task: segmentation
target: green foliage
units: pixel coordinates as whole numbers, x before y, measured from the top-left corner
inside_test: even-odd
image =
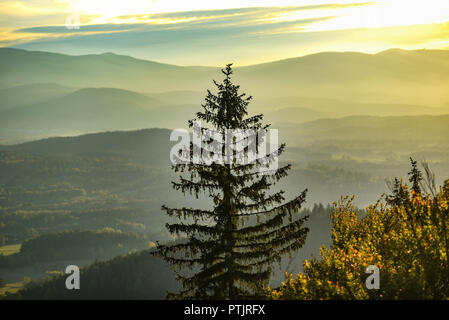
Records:
[[[417,161],[416,161],[411,158],[410,157],[411,165],[411,170],[408,174],[409,176],[409,180],[412,184],[411,190],[417,194],[420,194],[421,192],[420,184],[423,178],[421,171],[418,168]]]
[[[273,161],[284,151],[285,143],[277,149],[245,164],[236,163],[234,154],[231,163],[212,162],[211,164],[191,163],[174,165],[174,170],[181,173],[180,182],[173,182],[174,189],[198,197],[202,193],[212,199],[214,209],[172,208],[162,206],[169,216],[177,219],[176,223],[166,224],[171,234],[187,236],[187,242],[174,245],[158,245],[156,254],[174,266],[177,276],[183,287],[179,294],[171,294],[168,298],[221,299],[254,298],[259,295],[263,285],[267,283],[272,272],[271,266],[273,262],[280,262],[284,254],[296,251],[304,245],[308,229],[303,225],[308,218],[296,215],[305,199],[306,190],[292,200],[284,203],[284,191],[278,191],[268,195],[269,190],[276,182],[287,175],[290,165],[286,165],[261,174],[259,170]],[[248,116],[247,108],[252,98],[238,92],[240,87],[231,82],[232,66],[228,65],[222,72],[226,76],[222,83],[214,82],[218,91],[217,96],[208,91],[202,111],[197,113],[196,119],[189,121],[189,126],[193,127],[196,120],[205,121],[204,128],[209,127],[222,139],[218,141],[231,141],[227,130],[232,129],[266,131],[268,127],[261,123],[263,115]],[[223,146],[212,151],[222,157],[226,157],[226,148]],[[187,268],[195,272],[192,276],[178,272]],[[207,143],[211,145],[218,142],[217,137],[210,137]],[[190,154],[193,154],[195,146],[191,145]],[[250,151],[246,150],[241,151],[247,156]]]
[[[393,195],[367,208],[366,214],[362,219],[352,205],[352,198],[343,198],[336,204],[332,214],[332,245],[330,249],[321,248],[321,260],[313,259],[304,261],[304,271],[294,277],[288,273],[285,282],[277,289],[267,291],[268,297],[275,299],[449,299],[449,180],[433,195],[422,192],[422,188],[417,189],[423,177],[413,159],[410,181],[415,185],[411,190],[401,181],[394,184]],[[365,285],[365,281],[368,276],[365,272],[367,265],[377,265],[380,270],[380,290],[368,290]]]

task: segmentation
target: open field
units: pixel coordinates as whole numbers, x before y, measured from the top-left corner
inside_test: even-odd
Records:
[[[20,252],[21,246],[21,244],[12,244],[10,245],[0,246],[0,254],[6,256],[14,254]]]
[[[24,287],[23,282],[17,282],[13,283],[10,283],[0,289],[0,298],[3,294],[4,295],[7,293],[15,293]]]

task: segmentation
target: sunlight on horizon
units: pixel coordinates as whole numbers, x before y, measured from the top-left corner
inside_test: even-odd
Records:
[[[326,51],[354,51],[374,53],[391,48],[414,49],[449,49],[449,0],[430,0],[425,2],[418,0],[278,0],[230,0],[226,2],[197,0],[188,1],[172,0],[44,0],[37,1],[13,0],[0,3],[0,46],[9,46],[74,54],[95,53],[110,51],[142,58],[183,65],[199,64],[204,65],[218,65],[231,59],[241,65],[247,65]],[[80,29],[73,30],[65,28],[67,17],[75,12],[80,18]],[[207,48],[203,56],[197,56],[194,52],[196,42]],[[179,42],[184,45],[185,50],[190,56],[175,54],[180,49]],[[224,46],[228,41],[232,42],[231,46],[220,51],[220,46]],[[190,46],[184,43],[192,41]]]
[[[427,1],[415,0],[407,0],[341,1],[336,2],[328,1],[269,1],[231,0],[226,3],[200,0],[194,1],[130,0],[126,1],[116,0],[61,0],[68,3],[69,7],[76,8],[82,13],[97,16],[103,20],[124,15],[153,14],[157,13],[178,12],[200,10],[211,10],[241,8],[262,7],[311,6],[310,10],[295,11],[277,15],[271,20],[278,21],[290,21],[337,14],[335,18],[325,22],[321,22],[309,28],[310,31],[315,31],[356,28],[360,27],[369,28],[412,25],[420,24],[441,23],[449,20],[449,0],[431,0]],[[363,4],[367,5],[343,8],[334,8],[324,9],[313,7],[326,4],[330,5],[341,4]]]

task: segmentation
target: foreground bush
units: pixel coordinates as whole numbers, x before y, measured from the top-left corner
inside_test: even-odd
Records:
[[[268,298],[275,299],[449,299],[449,179],[437,191],[433,177],[426,165],[426,180],[417,168],[416,163],[412,159],[412,170],[409,174],[412,188],[396,179],[392,189],[392,195],[382,197],[378,203],[367,208],[365,217],[361,217],[352,205],[352,198],[347,197],[334,204],[334,209],[331,214],[332,222],[332,245],[330,249],[321,247],[321,260],[314,259],[304,262],[304,272],[294,276],[287,274],[286,280],[278,289],[267,289]],[[370,265],[378,266],[380,273],[380,288],[368,290],[365,283],[368,276],[365,269]]]

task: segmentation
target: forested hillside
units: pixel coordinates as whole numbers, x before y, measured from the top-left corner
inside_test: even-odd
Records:
[[[263,116],[287,146],[279,161],[280,168],[287,166],[291,171],[275,174],[274,179],[283,178],[275,187],[263,179],[251,189],[242,189],[249,200],[238,209],[260,207],[266,213],[266,205],[292,198],[296,204],[272,210],[285,216],[294,211],[298,220],[310,216],[303,226],[289,235],[286,221],[270,220],[264,224],[254,217],[244,220],[251,233],[258,225],[262,230],[270,223],[280,228],[273,231],[251,248],[250,233],[239,237],[253,257],[274,254],[273,248],[288,234],[298,251],[289,257],[287,249],[271,259],[280,263],[261,275],[272,287],[262,295],[272,299],[371,298],[447,298],[447,293],[437,288],[447,284],[441,276],[446,269],[440,254],[448,248],[441,247],[443,214],[447,208],[447,186],[444,181],[449,175],[449,94],[446,87],[449,82],[449,50],[390,50],[375,54],[328,52],[257,65],[235,68],[235,79],[254,99],[236,94],[238,86],[222,85],[217,97],[207,90],[220,69],[208,67],[181,67],[112,54],[73,56],[0,47],[0,268],[0,297],[32,299],[164,299],[168,290],[178,291],[180,286],[168,264],[153,256],[160,244],[185,246],[189,243],[211,245],[204,239],[168,231],[166,226],[175,224],[181,212],[201,212],[212,215],[222,209],[216,194],[196,194],[195,185],[190,185],[193,197],[171,192],[175,182],[181,173],[171,171],[170,152],[177,141],[170,141],[171,129],[185,128],[205,103],[215,112],[218,104],[224,110],[231,92],[235,106],[236,127],[247,126]],[[395,273],[381,279],[396,288],[406,285],[408,273],[426,289],[421,292],[417,286],[368,296],[363,288],[363,269],[371,252],[376,252],[375,262],[390,266]],[[400,178],[406,181],[410,157],[429,165],[435,175],[435,185],[445,186],[430,194],[398,185]],[[70,263],[81,267],[82,288],[77,292],[66,290],[64,269]],[[436,231],[438,242],[427,233],[426,247],[420,249],[410,221],[421,223],[419,232]],[[385,203],[375,202],[385,193],[390,194],[391,180],[399,174],[395,191],[401,203],[392,205],[388,196]],[[405,244],[415,259],[411,262],[392,246],[384,245],[380,240]],[[164,213],[160,207],[168,202],[176,211]],[[210,180],[226,175],[223,171],[211,171]],[[265,199],[265,189],[282,193]],[[438,277],[432,278],[433,270],[425,258],[435,264]],[[354,264],[337,271],[343,259]],[[233,187],[240,187],[242,176],[236,174]],[[227,121],[217,112],[223,130]],[[387,228],[386,217],[398,223]],[[415,218],[404,215],[407,210],[415,212]],[[248,113],[240,107],[250,101]],[[288,277],[284,284],[285,272],[299,275]],[[211,114],[204,114],[202,120],[211,120]],[[343,196],[346,201],[330,205]],[[238,229],[236,220],[227,224]],[[331,272],[331,283],[323,282]],[[242,115],[254,118],[245,122]],[[408,266],[401,270],[398,261]],[[360,237],[363,248],[356,244]]]
[[[62,273],[58,275],[53,275],[56,279],[41,283],[30,283],[26,290],[21,291],[16,295],[14,295],[10,298],[35,299],[149,299],[164,299],[167,290],[178,290],[178,285],[171,271],[166,264],[159,259],[154,258],[147,249],[138,253],[134,253],[124,257],[117,257],[111,260],[104,262],[97,262],[81,270],[81,276],[83,280],[80,290],[72,291],[65,289],[65,283],[66,277]]]
[[[151,246],[151,243],[145,235],[141,235],[134,233],[125,233],[119,230],[115,230],[111,228],[106,228],[101,230],[89,231],[68,231],[57,233],[47,233],[27,240],[22,244],[19,252],[17,253],[5,256],[0,256],[0,269],[15,268],[33,265],[38,265],[45,262],[89,260],[104,260],[112,258],[118,255],[126,254],[132,251],[136,251],[146,249]]]
[[[0,142],[9,144],[57,135],[70,135],[113,130],[131,130],[154,127],[171,129],[183,126],[189,115],[194,113],[202,102],[209,82],[217,72],[219,68],[185,67],[157,63],[108,53],[97,55],[73,56],[44,52],[36,52],[10,48],[0,48],[0,80],[4,85],[0,93]],[[263,111],[267,120],[278,126],[283,123],[300,123],[316,119],[342,117],[354,115],[383,116],[439,115],[449,113],[449,95],[444,84],[449,81],[448,50],[389,50],[375,55],[350,52],[339,53],[328,52],[263,64],[237,68],[236,78],[255,98],[249,111],[252,115]]]
[[[38,298],[51,299],[164,299],[168,291],[175,291],[179,289],[179,284],[175,281],[174,276],[168,265],[150,254],[150,249],[120,257],[104,262],[97,262],[80,270],[83,283],[77,294],[66,290],[64,284],[66,277],[60,272],[54,272],[45,279],[28,284],[27,289],[20,291],[18,295],[13,295],[9,298],[17,298],[34,299]],[[316,205],[311,209],[304,209],[302,215],[311,215],[307,225],[313,232],[307,240],[306,244],[299,254],[289,258],[285,258],[281,268],[276,268],[272,284],[278,285],[283,277],[285,271],[291,272],[302,268],[300,263],[303,259],[319,255],[319,249],[322,244],[330,245],[330,206]],[[90,238],[95,241],[99,240],[95,235],[100,233],[85,232],[72,232],[38,238],[28,241],[32,245],[42,244],[44,240],[53,242],[52,249],[56,246],[65,246],[66,250],[75,250],[74,254],[87,244],[79,238],[82,243],[79,250],[76,242],[68,241],[74,237],[80,237],[84,234],[90,234]],[[135,239],[126,234],[121,234],[121,240],[117,239],[116,232],[109,231],[112,243],[124,243],[120,250],[125,250],[130,247],[122,239]],[[111,243],[103,243],[99,241],[93,246],[98,248],[111,247]],[[63,261],[66,264],[73,260],[72,254],[68,253],[66,258],[71,258]],[[66,239],[64,244],[56,244],[51,240]],[[40,249],[48,248],[48,244]],[[142,246],[142,241],[136,242]],[[59,271],[63,268],[61,263]],[[36,253],[40,251],[30,251]]]

